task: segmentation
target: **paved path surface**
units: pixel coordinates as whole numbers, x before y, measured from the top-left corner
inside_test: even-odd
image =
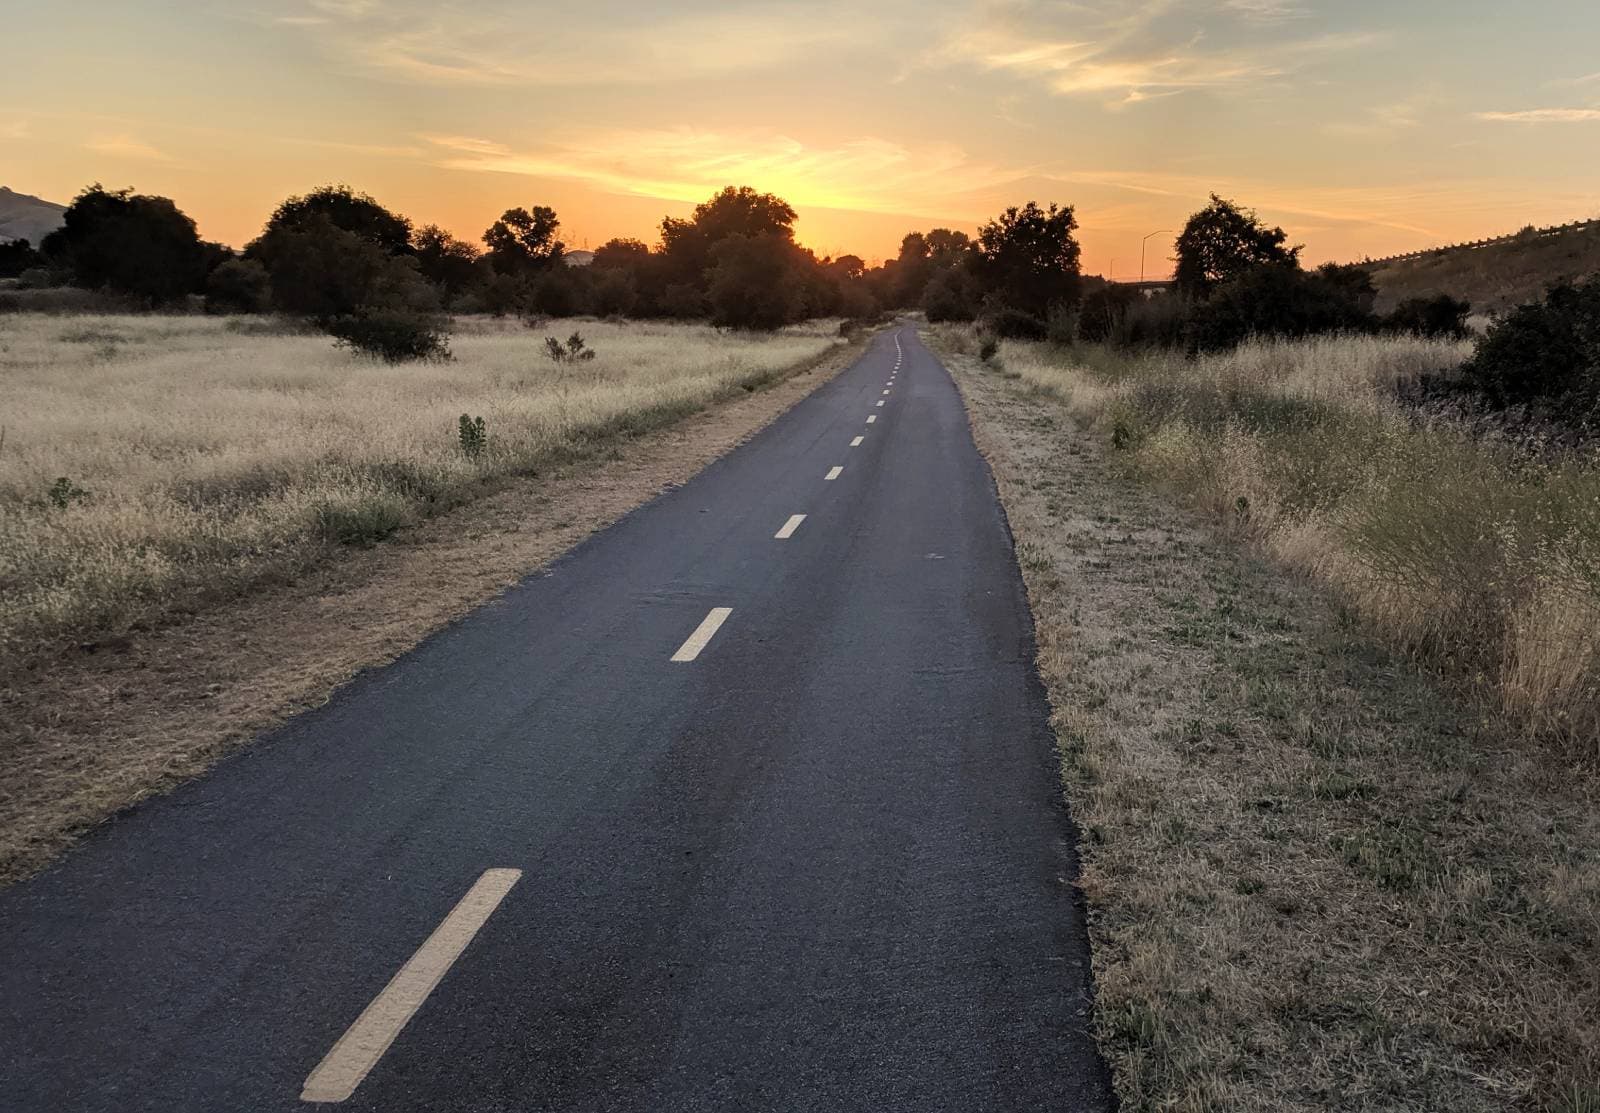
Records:
[[[1099,1110],[1107,1107],[1105,1075],[1087,1035],[1087,945],[1068,882],[1071,864],[1044,694],[1031,665],[1031,627],[1003,516],[949,374],[906,327],[879,335],[861,360],[734,453],[575,549],[550,568],[192,784],[115,820],[49,873],[0,894],[0,1107],[11,1112],[306,1110],[311,1099],[369,1111]]]

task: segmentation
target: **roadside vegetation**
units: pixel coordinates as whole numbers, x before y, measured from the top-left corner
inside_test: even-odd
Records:
[[[1397,377],[1451,367],[1469,351],[1457,341],[1362,337],[1250,343],[1229,355],[1135,354],[1007,341],[985,362],[974,330],[945,325],[940,334],[1000,488],[1030,594],[1090,910],[1098,1031],[1125,1110],[1531,1109],[1588,1113],[1600,1104],[1600,818],[1595,810],[1594,585],[1575,570],[1600,538],[1592,512],[1600,486],[1578,461],[1538,462],[1406,413],[1388,389]]]
[[[483,493],[509,477],[527,476],[775,380],[841,345],[837,321],[816,322],[767,334],[722,332],[700,324],[583,322],[581,334],[560,342],[514,320],[457,321],[452,361],[388,366],[336,348],[311,330],[274,318],[0,315],[0,379],[6,398],[0,453],[0,665],[38,658],[75,641],[118,635],[176,610],[187,611],[291,574],[342,546],[366,546]]]

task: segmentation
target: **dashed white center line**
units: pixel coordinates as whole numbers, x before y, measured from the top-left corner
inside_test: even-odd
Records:
[[[671,658],[672,662],[689,662],[695,660],[726,620],[732,614],[732,609],[727,607],[717,607],[711,609],[707,616],[686,641]]]
[[[866,419],[866,423],[870,424],[874,423],[877,419],[877,415],[869,415]]]
[[[876,404],[876,406],[880,407],[884,406],[885,402],[880,399]]]
[[[307,1102],[342,1102],[350,1097],[522,875],[522,870],[499,868],[486,870],[442,922],[339,1039],[305,1081],[300,1098]]]
[[[824,478],[828,481],[831,481],[837,479],[843,470],[842,466],[833,466]]]
[[[882,395],[887,395],[891,394],[889,389],[885,389],[882,393],[884,394]]]
[[[775,535],[775,539],[788,539],[792,537],[807,515],[801,514],[796,514],[791,516]]]
[[[856,447],[861,445],[864,440],[864,436],[856,436],[850,443],[850,447]]]

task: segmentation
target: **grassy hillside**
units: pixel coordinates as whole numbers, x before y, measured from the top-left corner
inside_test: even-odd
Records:
[[[1477,314],[1495,314],[1541,296],[1546,287],[1564,279],[1579,279],[1600,273],[1600,225],[1590,225],[1553,234],[1531,235],[1475,248],[1460,248],[1422,257],[1371,264],[1372,274],[1379,292],[1378,311],[1386,312],[1405,299],[1444,293],[1469,300]]]
[[[49,233],[62,225],[65,206],[43,200],[29,195],[17,193],[0,185],[0,240],[25,239],[35,246]]]

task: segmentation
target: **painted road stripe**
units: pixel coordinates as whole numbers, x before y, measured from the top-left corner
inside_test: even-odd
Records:
[[[886,389],[882,391],[882,394],[886,396],[890,394],[890,389]]]
[[[885,405],[884,401],[880,399],[876,404],[877,407],[881,407]]]
[[[791,516],[775,535],[775,539],[788,539],[792,537],[807,515],[801,514],[796,514]]]
[[[825,478],[826,480],[831,481],[837,479],[843,470],[842,466],[835,466],[830,469]]]
[[[856,436],[851,442],[850,446],[855,447],[860,446],[864,440],[864,436]]]
[[[523,874],[519,869],[498,868],[486,870],[449,914],[345,1032],[306,1079],[300,1098],[307,1102],[340,1102],[349,1098]]]
[[[870,424],[874,423],[877,419],[877,415],[869,415],[866,419],[866,423]]]
[[[727,607],[717,607],[711,609],[707,616],[687,640],[671,658],[671,662],[689,662],[695,660],[733,611]]]

